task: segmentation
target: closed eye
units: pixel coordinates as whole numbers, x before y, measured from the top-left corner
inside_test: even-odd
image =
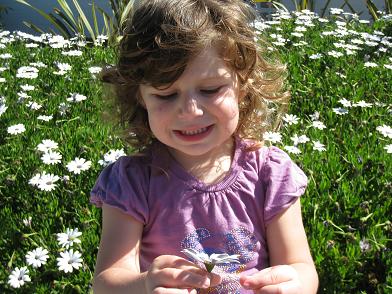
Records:
[[[199,91],[203,94],[210,95],[218,93],[222,87],[220,87],[222,86],[210,89],[202,89]]]
[[[177,95],[177,93],[171,93],[173,94],[165,95],[154,95],[155,97],[161,100],[169,100],[175,98]]]

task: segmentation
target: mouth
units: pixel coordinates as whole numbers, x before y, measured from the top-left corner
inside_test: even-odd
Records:
[[[174,132],[178,138],[188,141],[193,141],[200,140],[206,137],[210,133],[213,128],[213,124],[208,126],[197,129],[187,130],[174,130]]]

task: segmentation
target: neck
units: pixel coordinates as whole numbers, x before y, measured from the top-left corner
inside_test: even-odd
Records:
[[[182,166],[187,172],[191,174],[198,179],[206,184],[211,184],[216,183],[223,179],[227,173],[230,169],[235,149],[234,138],[230,138],[227,142],[218,148],[215,149],[206,154],[201,155],[197,156],[191,156],[184,154],[180,154],[175,150],[169,149],[169,151],[172,155]]]

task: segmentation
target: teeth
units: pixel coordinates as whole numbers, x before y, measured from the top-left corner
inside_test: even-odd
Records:
[[[207,129],[207,127],[199,129],[198,130],[186,131],[182,131],[180,132],[184,135],[194,135],[205,132]]]

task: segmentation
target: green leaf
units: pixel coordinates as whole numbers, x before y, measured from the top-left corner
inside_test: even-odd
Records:
[[[41,34],[45,33],[44,32],[42,29],[35,25],[29,22],[23,21],[23,24],[29,28]]]
[[[96,37],[92,28],[86,17],[77,0],[73,0],[73,2],[76,8],[77,9],[80,16],[81,23],[86,27],[89,32],[92,39],[95,40]]]
[[[100,35],[99,34],[99,31],[97,19],[96,13],[95,2],[94,0],[92,2],[92,12],[93,20],[94,28],[96,36]]]
[[[56,14],[63,20],[61,21],[56,18],[58,22],[59,25],[62,26],[65,31],[67,31],[67,34],[70,38],[72,35],[69,31],[69,29],[74,33],[77,33],[78,31],[76,26],[74,26],[74,25],[62,11],[57,8],[54,8],[53,10],[55,14]],[[67,24],[69,28],[67,28],[64,24],[63,22],[64,22]]]
[[[133,1],[129,1],[122,12],[119,23],[119,29],[121,29],[125,23],[128,18],[133,7]]]
[[[366,4],[369,11],[369,12],[375,21],[376,20],[379,18],[379,17],[377,13],[377,9],[378,10],[374,3],[370,0],[366,0]]]
[[[67,32],[65,31],[64,31],[63,27],[59,25],[57,21],[53,16],[48,14],[37,8],[33,6],[27,2],[23,0],[15,0],[18,2],[27,6],[28,6],[37,12],[51,23],[58,29],[63,36],[68,36]]]
[[[72,22],[75,28],[77,25],[74,15],[68,4],[65,0],[57,0],[59,4],[64,11],[65,13],[68,17],[71,22],[72,20]]]

